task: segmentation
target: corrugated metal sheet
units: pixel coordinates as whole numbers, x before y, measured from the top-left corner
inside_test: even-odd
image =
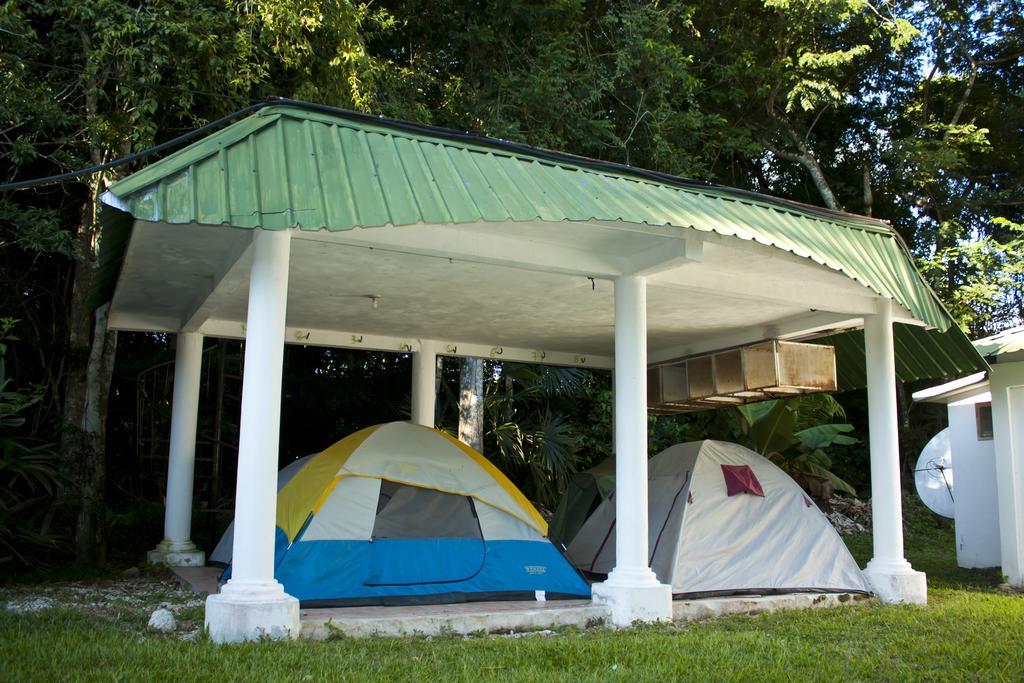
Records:
[[[916,270],[903,244],[883,223],[843,214],[824,214],[758,200],[750,194],[714,187],[681,186],[587,167],[581,163],[555,162],[495,144],[460,142],[356,119],[288,106],[268,107],[113,185],[110,191],[136,219],[271,229],[346,230],[356,227],[488,221],[613,221],[682,227],[750,240],[791,252],[851,276],[876,292],[899,302],[921,320],[944,331],[951,322]]]
[[[928,379],[951,378],[982,371],[988,371],[988,367],[976,351],[964,333],[955,325],[943,332],[905,324],[894,324],[894,335],[897,377],[902,383]],[[858,330],[816,339],[815,343],[835,346],[838,375],[837,379],[839,392],[866,387],[866,367],[863,331]]]
[[[788,251],[848,275],[883,296],[893,299],[940,332],[897,324],[898,374],[904,380],[955,376],[988,368],[913,266],[912,256],[898,237],[881,221],[796,205],[742,191],[672,179],[494,141],[439,134],[343,112],[327,112],[290,105],[268,107],[112,185],[110,202],[140,220],[276,229],[332,230],[414,224],[525,221],[615,221],[689,228],[756,242]],[[863,333],[855,332],[829,338],[836,344],[840,389],[864,386]],[[124,239],[126,215],[118,211],[104,211],[115,244]]]

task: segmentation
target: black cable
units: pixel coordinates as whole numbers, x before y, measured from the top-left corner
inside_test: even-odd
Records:
[[[194,130],[136,153],[104,163],[81,169],[60,174],[10,183],[0,185],[0,191],[23,189],[51,183],[74,179],[81,176],[99,172],[135,161],[188,141],[224,124],[254,112],[275,102],[262,102],[244,108],[200,127]]]

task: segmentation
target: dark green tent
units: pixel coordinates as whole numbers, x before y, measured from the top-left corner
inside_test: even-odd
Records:
[[[609,457],[591,469],[577,473],[570,479],[566,493],[561,500],[549,525],[549,538],[554,542],[566,548],[598,505],[612,494],[615,487],[615,457]]]

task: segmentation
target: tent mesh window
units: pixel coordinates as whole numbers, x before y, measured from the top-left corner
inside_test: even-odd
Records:
[[[482,533],[471,498],[419,487],[404,485],[388,481],[382,481],[372,535],[373,539],[464,538],[482,540]]]

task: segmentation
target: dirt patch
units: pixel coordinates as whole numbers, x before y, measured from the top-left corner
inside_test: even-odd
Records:
[[[858,499],[839,496],[833,496],[830,500],[830,511],[826,514],[831,523],[841,535],[869,533],[871,529],[871,509],[870,502]]]
[[[172,634],[181,637],[193,637],[202,626],[203,596],[182,587],[176,577],[168,576],[132,576],[106,580],[82,582],[57,582],[45,584],[12,586],[0,588],[0,610],[10,613],[25,615],[56,609],[77,611],[97,620],[133,629],[145,628],[154,610],[164,608],[174,614],[177,624]]]

